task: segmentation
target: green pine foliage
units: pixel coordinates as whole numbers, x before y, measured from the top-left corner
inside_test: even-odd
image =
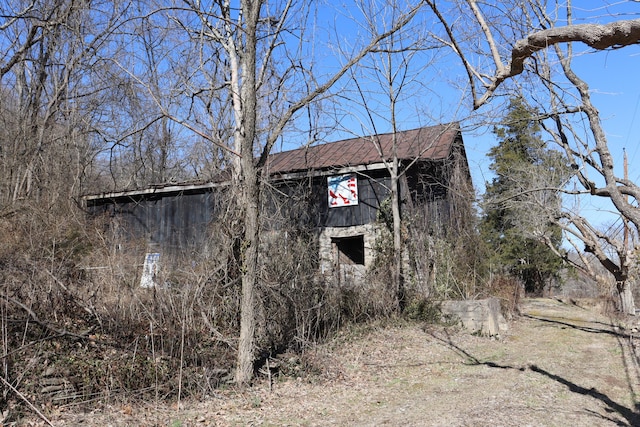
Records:
[[[547,246],[548,242],[561,252],[562,234],[560,229],[554,222],[560,211],[561,198],[557,189],[561,187],[571,172],[560,152],[547,148],[540,135],[540,125],[535,119],[535,112],[520,98],[513,98],[510,102],[508,113],[494,132],[500,143],[489,151],[489,156],[492,160],[491,168],[496,176],[487,184],[483,204],[483,215],[480,228],[482,236],[492,251],[490,262],[493,272],[512,276],[520,280],[529,294],[541,294],[545,287],[557,284],[563,261]]]

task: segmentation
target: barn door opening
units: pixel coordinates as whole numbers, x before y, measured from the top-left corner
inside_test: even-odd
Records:
[[[358,236],[342,237],[332,237],[331,240],[334,251],[337,255],[336,261],[338,265],[365,265],[364,235],[356,235]]]

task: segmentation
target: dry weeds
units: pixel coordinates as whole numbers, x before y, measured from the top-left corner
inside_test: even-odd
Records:
[[[310,376],[274,377],[272,387],[264,377],[249,390],[222,389],[206,401],[185,403],[180,407],[149,403],[133,406],[110,406],[84,413],[50,409],[47,413],[54,425],[119,426],[325,426],[344,425],[367,426],[382,425],[425,426],[589,426],[640,425],[637,395],[640,386],[637,356],[633,349],[638,332],[630,326],[623,328],[611,326],[612,320],[600,314],[596,308],[551,300],[535,299],[523,302],[523,315],[511,323],[509,332],[498,340],[474,336],[456,329],[410,324],[353,330],[306,354],[321,370]],[[42,420],[24,420],[24,425],[43,425]]]

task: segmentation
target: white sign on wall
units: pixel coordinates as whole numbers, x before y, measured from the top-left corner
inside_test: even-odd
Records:
[[[328,177],[328,188],[329,206],[333,208],[334,207],[353,206],[358,204],[358,197],[357,176],[354,174],[348,174],[342,175]]]
[[[156,280],[159,269],[159,263],[160,253],[147,253],[145,257],[141,279],[140,284],[141,288],[154,288],[157,284]]]

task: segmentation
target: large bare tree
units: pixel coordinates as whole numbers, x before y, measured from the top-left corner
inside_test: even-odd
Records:
[[[176,67],[184,78],[174,90],[182,92],[185,107],[178,111],[162,110],[165,115],[225,152],[242,223],[242,234],[240,247],[242,292],[236,382],[246,384],[252,379],[255,352],[256,316],[256,288],[258,280],[258,257],[261,184],[265,177],[264,167],[273,148],[302,111],[326,95],[329,89],[352,67],[388,37],[412,19],[422,4],[407,4],[394,23],[374,37],[364,41],[355,40],[350,56],[344,62],[332,67],[323,67],[322,73],[317,72],[314,57],[316,36],[313,18],[317,15],[316,4],[312,2],[245,0],[231,2],[227,0],[204,2],[186,0],[166,8],[159,7],[155,12],[166,15],[167,22],[186,35],[188,42],[180,52],[180,62],[193,65],[191,69]]]
[[[445,31],[439,38],[459,56],[466,72],[474,109],[489,103],[511,81],[527,88],[526,98],[537,100],[540,108],[540,120],[574,166],[577,189],[558,188],[558,191],[576,194],[584,194],[609,199],[615,208],[634,228],[636,233],[640,226],[640,209],[638,205],[640,186],[614,172],[614,161],[599,112],[592,100],[588,84],[580,78],[572,65],[574,42],[589,46],[594,52],[620,48],[640,43],[640,19],[623,20],[610,15],[605,23],[573,24],[573,7],[571,2],[550,2],[534,0],[507,2],[494,6],[469,0],[446,3],[453,9],[444,10],[439,2],[428,0],[430,7],[439,18]],[[620,300],[620,309],[625,313],[636,314],[629,282],[629,272],[635,262],[635,256],[612,236],[600,231],[577,212],[566,211],[563,215],[554,219],[564,230],[584,243],[586,251],[593,253],[615,279]],[[453,26],[452,13],[459,13],[467,20],[464,28],[481,35],[482,43],[469,42],[468,33],[459,32],[460,25]],[[576,125],[583,117],[587,123],[587,137],[582,137]]]

